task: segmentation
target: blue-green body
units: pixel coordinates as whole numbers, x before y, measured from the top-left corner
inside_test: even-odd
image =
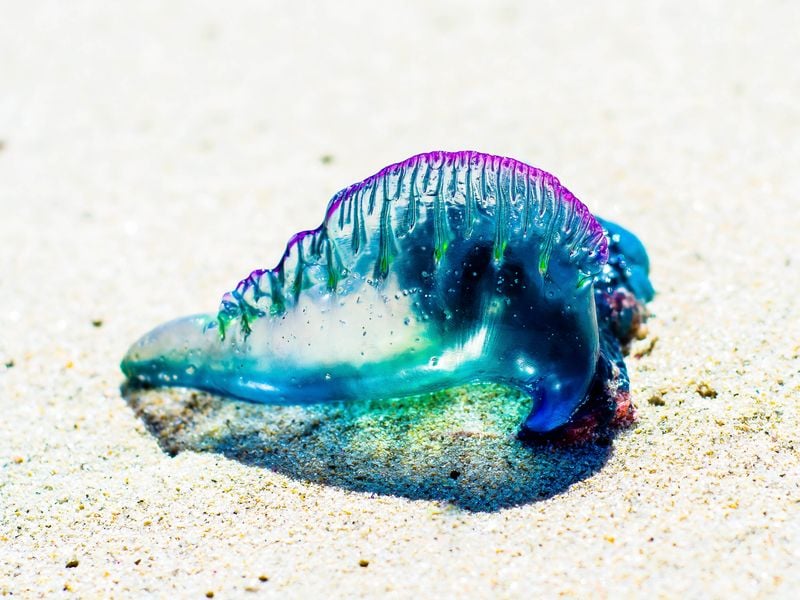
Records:
[[[257,402],[292,403],[411,395],[471,382],[500,382],[522,389],[531,396],[533,407],[523,429],[543,434],[566,424],[586,400],[601,358],[602,321],[598,327],[598,306],[607,290],[626,289],[643,302],[651,298],[646,252],[635,237],[612,223],[601,224],[553,176],[509,159],[465,152],[424,154],[390,167],[333,197],[321,228],[294,236],[276,269],[255,271],[224,298],[219,314],[198,315],[167,323],[144,336],[127,354],[121,368],[132,381],[153,385],[176,385],[203,389]]]

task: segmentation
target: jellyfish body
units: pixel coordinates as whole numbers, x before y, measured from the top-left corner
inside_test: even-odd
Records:
[[[128,352],[121,367],[132,382],[199,388],[256,402],[297,403],[413,395],[473,382],[498,382],[521,389],[532,398],[532,410],[522,429],[545,434],[566,424],[585,401],[602,360],[598,308],[601,287],[618,289],[633,280],[643,291],[648,267],[638,255],[620,263],[621,252],[609,257],[609,240],[638,248],[617,225],[600,223],[555,177],[513,159],[472,152],[435,152],[414,156],[334,195],[321,227],[294,235],[275,269],[254,271],[223,299],[218,315],[195,315],[168,323],[143,336]]]

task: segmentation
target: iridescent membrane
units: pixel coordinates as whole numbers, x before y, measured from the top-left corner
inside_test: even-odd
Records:
[[[519,388],[530,396],[533,410],[523,423],[523,432],[546,435],[591,410],[608,420],[631,408],[621,348],[644,317],[643,304],[652,297],[645,249],[633,235],[614,224],[599,221],[552,175],[512,159],[473,152],[434,152],[411,157],[335,194],[320,228],[294,234],[276,268],[254,271],[223,298],[219,312],[182,318],[158,327],[135,343],[122,362],[122,369],[132,382],[197,388],[263,403],[306,403],[344,399],[401,397],[473,382],[496,382]]]

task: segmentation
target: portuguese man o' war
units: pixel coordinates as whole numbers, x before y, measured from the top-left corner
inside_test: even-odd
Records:
[[[284,404],[415,395],[474,382],[494,382],[518,388],[530,397],[533,408],[521,427],[521,435],[578,437],[603,425],[631,421],[634,416],[622,352],[646,319],[645,303],[653,297],[647,255],[639,239],[617,225],[597,219],[553,175],[510,158],[465,151],[424,153],[390,166],[332,196],[321,227],[294,234],[276,268],[254,271],[223,297],[218,313],[190,316],[161,325],[132,345],[121,365],[129,381],[143,385],[192,387],[257,402]]]

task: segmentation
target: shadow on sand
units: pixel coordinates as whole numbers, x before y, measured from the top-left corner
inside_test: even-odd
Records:
[[[391,400],[288,406],[257,405],[180,388],[147,390],[126,385],[122,389],[123,397],[157,440],[163,451],[173,456],[181,451],[214,452],[248,465],[267,468],[293,478],[363,492],[446,502],[471,511],[494,511],[551,497],[600,470],[611,454],[611,443],[591,443],[573,447],[531,446],[517,439],[516,432],[529,407],[527,399],[504,387],[489,385],[462,387],[435,394]]]

